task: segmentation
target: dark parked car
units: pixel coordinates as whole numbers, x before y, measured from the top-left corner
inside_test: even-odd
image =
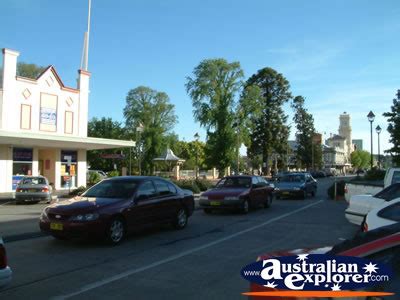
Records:
[[[317,181],[308,173],[291,173],[285,175],[278,178],[276,185],[279,197],[300,197],[304,200],[307,196],[309,194],[314,197],[317,191]]]
[[[252,176],[241,175],[237,176],[230,176],[222,178],[213,189],[207,191],[201,194],[199,202],[200,207],[203,208],[204,212],[209,213],[216,209],[238,209],[244,213],[248,213],[249,209],[262,205],[266,208],[270,206],[275,196],[275,189],[273,184],[269,183],[263,178],[259,176]]]
[[[2,239],[0,236],[0,289],[10,283],[12,278],[12,272],[9,266],[8,266],[6,250],[4,246],[4,244]]]
[[[52,199],[52,194],[53,190],[46,177],[40,176],[26,176],[18,183],[15,194],[16,203],[19,204],[27,202],[37,203],[41,201],[46,201],[50,203]]]
[[[183,190],[167,180],[157,177],[133,176],[105,179],[88,190],[82,195],[70,200],[57,203],[49,206],[44,209],[40,218],[40,227],[42,231],[47,232],[59,239],[96,237],[101,238],[105,237],[111,244],[117,244],[122,241],[128,232],[143,227],[163,223],[170,223],[178,229],[182,229],[187,226],[188,218],[192,215],[194,208],[194,197],[191,191]]]

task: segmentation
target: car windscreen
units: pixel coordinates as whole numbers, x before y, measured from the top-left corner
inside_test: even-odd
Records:
[[[227,177],[229,178],[225,178],[221,179],[216,186],[216,188],[250,188],[251,186],[251,178],[245,177]]]
[[[138,181],[120,180],[105,180],[90,188],[81,196],[87,197],[110,198],[128,198],[132,197],[136,188],[138,184]]]
[[[300,174],[298,175],[285,175],[280,177],[279,180],[281,182],[304,182],[305,180],[305,176]]]
[[[21,182],[20,184],[23,185],[41,185],[46,184],[46,180],[44,178],[40,177],[31,177],[27,178],[24,178]]]

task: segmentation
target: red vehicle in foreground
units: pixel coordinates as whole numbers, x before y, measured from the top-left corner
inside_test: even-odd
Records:
[[[350,256],[361,257],[384,263],[392,268],[394,274],[391,281],[376,287],[375,286],[374,291],[381,291],[394,293],[394,296],[381,297],[353,298],[339,298],[337,299],[371,300],[390,299],[394,300],[400,298],[400,223],[379,228],[372,231],[356,235],[353,239],[347,240],[333,247],[329,247],[309,249],[302,249],[276,252],[262,255],[257,258],[257,261],[280,256],[289,256],[303,254],[324,254]],[[260,300],[291,300],[298,299],[309,300],[318,298],[277,297],[275,296],[249,296],[249,299]],[[274,289],[251,283],[250,288],[250,292],[254,292],[273,291]]]

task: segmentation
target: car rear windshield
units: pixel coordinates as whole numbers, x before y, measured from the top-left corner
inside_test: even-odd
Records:
[[[224,178],[219,182],[218,183],[216,187],[219,188],[250,188],[251,184],[251,178],[243,177],[238,177],[232,178]]]
[[[46,184],[46,180],[44,178],[40,177],[30,177],[28,178],[24,178],[21,183],[21,184],[25,185],[26,184],[39,185]]]
[[[109,198],[128,198],[132,197],[136,188],[139,182],[135,181],[123,180],[105,180],[94,186],[84,193],[82,196],[88,197]]]
[[[284,182],[304,182],[305,180],[305,176],[303,175],[285,175],[281,177],[280,176],[279,181]]]

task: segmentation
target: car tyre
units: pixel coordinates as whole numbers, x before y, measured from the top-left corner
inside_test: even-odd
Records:
[[[112,245],[116,245],[122,242],[125,237],[126,232],[126,228],[124,220],[120,217],[116,217],[111,220],[107,229],[106,236],[107,242]]]
[[[314,190],[311,192],[311,196],[314,197],[316,196],[316,190]]]
[[[303,193],[302,198],[304,201],[307,197],[307,192],[304,190]]]
[[[265,200],[264,204],[264,208],[269,208],[271,206],[272,202],[272,195],[267,194],[266,200]]]
[[[241,213],[243,214],[247,214],[249,212],[250,206],[250,205],[248,200],[244,200],[241,207]]]
[[[179,230],[183,229],[187,226],[188,220],[188,215],[186,209],[182,208],[180,208],[176,214],[175,217],[173,224],[175,228]]]

